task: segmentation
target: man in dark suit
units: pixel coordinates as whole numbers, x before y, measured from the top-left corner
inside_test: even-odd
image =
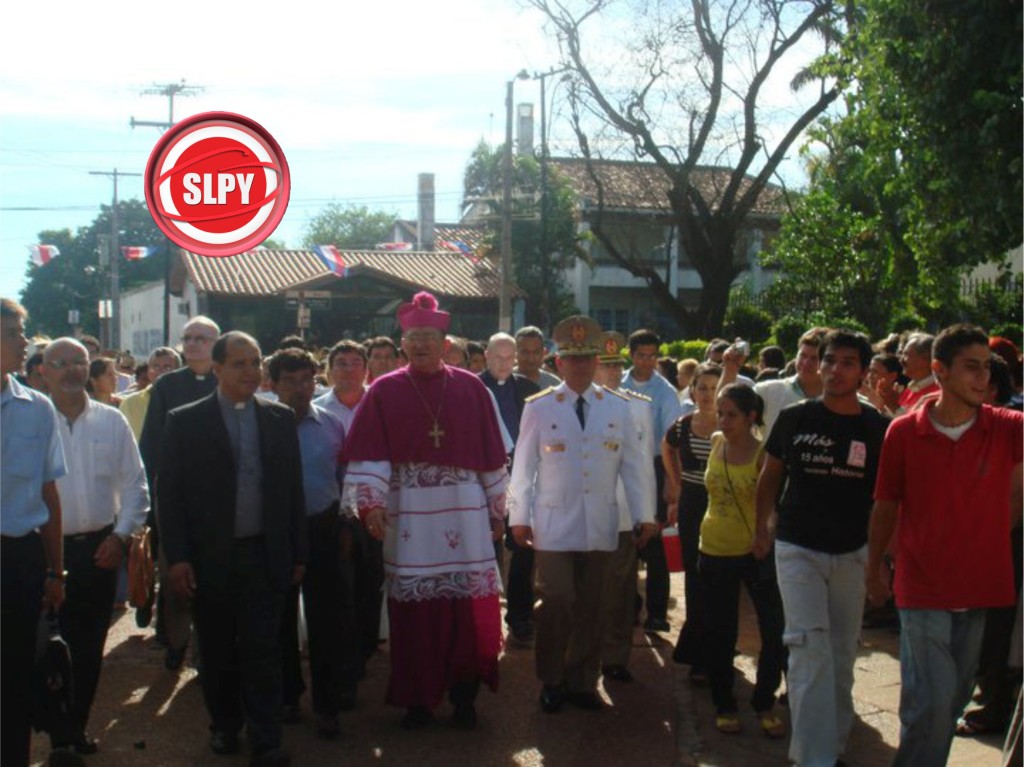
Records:
[[[308,548],[300,451],[293,411],[287,407],[254,397],[261,381],[261,354],[256,340],[244,333],[234,331],[223,334],[213,346],[213,369],[218,381],[216,393],[169,413],[161,445],[158,490],[158,514],[170,585],[177,594],[192,600],[203,672],[201,678],[205,702],[212,721],[211,749],[220,754],[237,752],[241,725],[246,722],[254,767],[289,765],[290,757],[280,749],[282,677],[279,623],[288,586],[301,580]]]
[[[200,315],[190,319],[183,329],[181,339],[185,364],[155,381],[151,388],[142,431],[139,437],[139,448],[146,470],[147,482],[152,496],[156,501],[157,472],[160,456],[160,448],[167,415],[173,409],[196,401],[213,393],[217,384],[212,371],[212,348],[220,333],[220,327],[210,318]],[[152,546],[154,558],[157,559],[160,577],[156,616],[156,640],[166,645],[165,666],[171,670],[179,669],[185,658],[192,627],[189,605],[176,597],[169,587],[166,576],[167,564],[163,557],[158,527],[154,524],[158,514],[154,503],[147,523],[153,528]]]
[[[519,425],[526,399],[540,390],[539,386],[524,376],[513,373],[516,359],[516,339],[505,333],[498,333],[490,337],[485,353],[486,369],[478,376],[495,396],[502,419],[513,443],[518,439]],[[505,619],[514,639],[527,644],[533,636],[533,591],[532,587],[533,549],[519,547],[508,533],[505,542],[511,553],[507,578],[507,607]]]

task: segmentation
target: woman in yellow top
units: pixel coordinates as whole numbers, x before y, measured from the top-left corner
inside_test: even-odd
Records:
[[[769,737],[783,737],[786,733],[785,725],[772,711],[786,658],[783,642],[784,615],[773,562],[769,557],[758,561],[752,554],[756,513],[756,482],[764,459],[763,446],[753,430],[762,424],[763,402],[758,394],[745,385],[732,384],[723,388],[717,399],[718,430],[712,438],[705,478],[709,501],[706,515],[701,525],[699,566],[707,612],[708,672],[713,700],[717,711],[715,726],[722,732],[735,733],[741,731],[735,695],[733,659],[738,630],[739,592],[741,583],[746,587],[756,611],[761,639],[756,681],[752,701],[762,732]]]

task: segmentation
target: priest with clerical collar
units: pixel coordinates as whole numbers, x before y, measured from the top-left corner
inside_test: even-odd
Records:
[[[408,365],[376,379],[366,394],[345,442],[341,460],[349,462],[342,503],[357,512],[371,535],[383,541],[391,641],[391,673],[386,702],[408,709],[402,723],[408,729],[427,725],[446,692],[455,707],[454,722],[469,729],[476,724],[475,697],[481,681],[496,689],[501,638],[498,575],[492,541],[503,533],[506,455],[494,404],[484,384],[471,372],[443,364],[450,317],[429,293],[421,292],[397,311]]]

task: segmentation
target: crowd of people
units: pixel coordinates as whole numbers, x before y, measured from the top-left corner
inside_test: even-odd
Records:
[[[313,351],[291,336],[269,353],[250,335],[199,315],[185,324],[178,348],[158,347],[138,366],[129,354],[105,354],[90,336],[27,340],[23,307],[0,299],[2,402],[2,582],[2,763],[29,764],[31,671],[41,610],[57,618],[72,659],[75,696],[70,734],[51,734],[50,764],[80,764],[100,747],[86,731],[115,605],[122,602],[130,536],[147,526],[159,577],[154,600],[135,610],[140,627],[154,622],[168,672],[179,670],[193,647],[215,754],[239,753],[244,729],[253,766],[288,765],[281,725],[301,720],[306,681],[301,660],[300,611],[308,644],[309,703],[321,738],[336,739],[386,625],[390,671],[385,701],[404,710],[401,727],[429,726],[447,698],[457,728],[475,728],[478,690],[498,688],[499,656],[506,641],[533,648],[541,711],[602,710],[601,683],[629,683],[633,629],[668,635],[669,571],[663,529],[677,527],[684,565],[685,616],[672,655],[695,686],[709,686],[719,732],[741,731],[734,683],[741,585],[754,603],[761,643],[751,704],[763,736],[790,739],[790,758],[801,767],[840,765],[853,721],[853,668],[867,602],[898,613],[902,681],[897,765],[944,765],[954,735],[1006,729],[1019,702],[1020,622],[1022,468],[1021,358],[1014,344],[967,325],[890,337],[873,345],[860,332],[812,327],[800,338],[791,361],[779,346],[763,347],[754,366],[746,343],[713,340],[703,360],[665,358],[655,331],[605,332],[589,317],[566,317],[550,334],[529,326],[479,342],[449,336],[451,318],[430,294],[420,293],[397,310],[402,339],[342,340]],[[966,711],[977,682],[986,705]]]

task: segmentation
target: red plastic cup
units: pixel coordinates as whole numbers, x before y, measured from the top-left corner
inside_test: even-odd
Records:
[[[681,547],[681,543],[677,527],[665,527],[661,534],[668,569],[670,573],[679,573],[685,570]]]

